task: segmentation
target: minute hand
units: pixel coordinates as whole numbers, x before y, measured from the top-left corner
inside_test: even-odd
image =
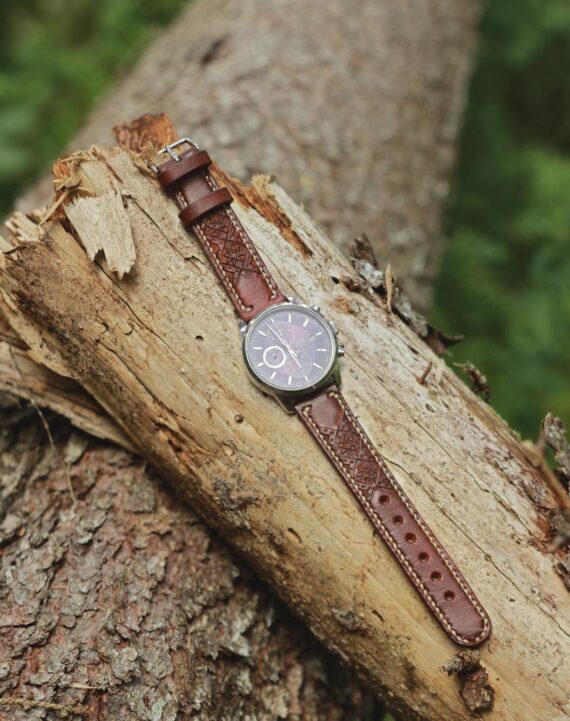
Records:
[[[283,345],[289,353],[297,365],[301,368],[301,365],[298,360],[297,353],[295,352],[287,341],[278,330],[271,325],[269,325],[268,328]]]

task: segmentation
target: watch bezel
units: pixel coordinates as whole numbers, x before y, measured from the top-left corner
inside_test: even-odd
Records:
[[[325,386],[333,377],[337,368],[339,352],[339,346],[334,327],[318,310],[306,304],[292,301],[287,301],[271,305],[261,311],[242,328],[242,354],[245,366],[253,383],[264,391],[283,398],[291,398],[308,395]],[[264,317],[273,313],[278,309],[303,310],[321,321],[329,334],[333,350],[330,361],[322,377],[318,382],[304,388],[286,389],[276,386],[259,377],[248,359],[246,348],[254,328],[258,322]]]

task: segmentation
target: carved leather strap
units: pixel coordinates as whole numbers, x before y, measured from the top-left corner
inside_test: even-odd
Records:
[[[472,646],[478,645],[488,637],[491,629],[490,619],[456,566],[402,490],[383,459],[375,449],[336,386],[329,386],[309,399],[303,400],[296,405],[296,411],[323,449],[360,503],[373,524],[404,570],[429,608],[452,639],[461,645]]]
[[[219,188],[208,169],[211,161],[207,153],[194,147],[179,156],[179,161],[173,158],[158,166],[158,179],[164,189],[175,198],[181,210],[180,217],[184,225],[195,233],[234,305],[239,316],[247,322],[269,305],[285,301],[285,297],[279,290],[260,256],[231,207],[232,197],[227,188]]]

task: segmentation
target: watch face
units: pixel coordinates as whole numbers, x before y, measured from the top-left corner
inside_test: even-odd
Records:
[[[317,386],[330,375],[335,362],[337,347],[336,339],[330,326],[322,316],[312,309],[290,303],[285,303],[267,308],[250,323],[244,339],[244,357],[249,370],[261,384],[277,391],[299,393]]]

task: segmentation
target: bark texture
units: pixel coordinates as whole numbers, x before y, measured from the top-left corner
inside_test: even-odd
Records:
[[[49,417],[54,443],[49,443],[35,412],[3,408],[0,441],[0,719],[14,721],[72,718],[88,721],[178,721],[182,719],[339,720],[365,721],[379,718],[370,695],[362,695],[352,678],[260,584],[226,546],[186,507],[173,498],[143,460],[115,447],[99,444]],[[78,501],[71,500],[65,465]]]
[[[362,515],[347,489],[296,419],[285,414],[249,382],[242,367],[235,316],[194,238],[181,229],[174,205],[164,198],[141,158],[121,150],[94,149],[68,158],[57,170],[66,194],[53,217],[41,223],[23,224],[2,260],[0,280],[8,321],[36,362],[76,381],[90,393],[166,478],[244,555],[300,617],[407,720],[454,721],[471,718],[459,694],[459,682],[441,669],[455,651]],[[401,483],[457,561],[494,620],[494,636],[480,653],[486,683],[495,693],[492,721],[561,720],[570,717],[570,668],[564,661],[570,650],[570,607],[567,590],[556,571],[557,557],[548,544],[548,514],[558,505],[541,472],[504,422],[445,368],[428,347],[364,283],[309,217],[274,182],[258,177],[249,188],[219,175],[236,197],[235,209],[285,292],[318,304],[339,327],[348,352],[343,371],[345,394]],[[85,250],[94,242],[89,225],[81,222],[78,199],[88,197],[106,202],[112,192],[121,195],[129,230],[121,239],[115,235],[127,222],[114,220],[108,230],[114,239],[98,239],[113,252],[133,241],[136,253],[132,268],[121,280],[109,270],[104,256],[92,263]]]
[[[110,142],[110,127],[125,119],[149,112],[168,112],[180,131],[195,136],[231,174],[245,181],[254,172],[272,173],[295,200],[303,204],[336,244],[345,249],[354,236],[366,231],[383,266],[389,261],[417,308],[429,308],[433,281],[438,267],[441,213],[447,196],[459,124],[469,77],[481,2],[477,0],[417,0],[413,3],[369,0],[353,3],[343,0],[309,3],[304,0],[239,0],[194,0],[171,28],[164,33],[95,113],[70,147]],[[36,207],[45,201],[50,191],[47,181],[42,190],[24,198],[21,208]]]

